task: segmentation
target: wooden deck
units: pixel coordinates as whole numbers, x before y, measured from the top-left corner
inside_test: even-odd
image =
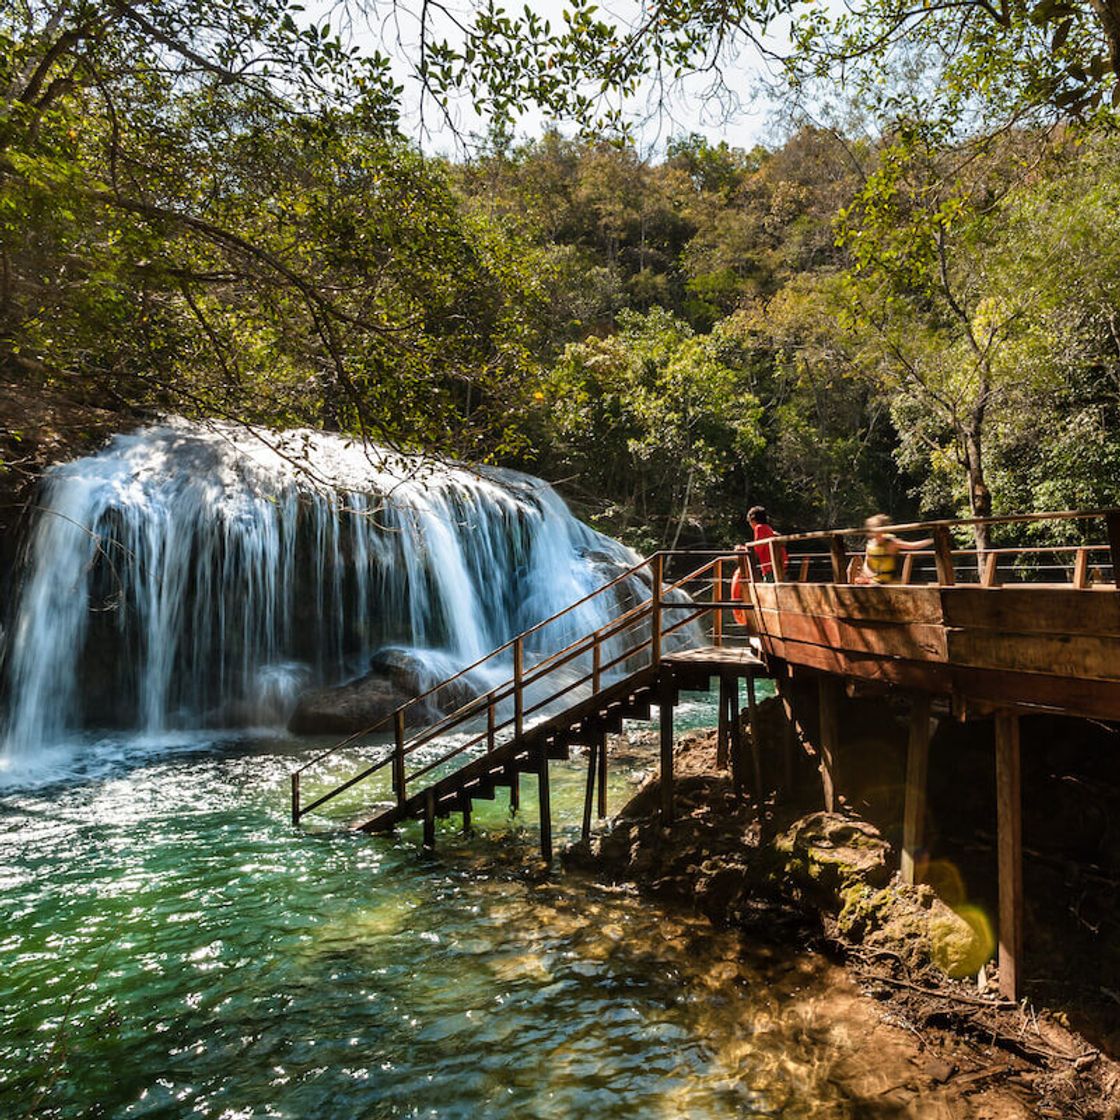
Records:
[[[1087,718],[1120,719],[1120,595],[1115,588],[1078,589],[1067,586],[1002,587],[952,586],[852,586],[755,583],[750,587],[758,637],[766,658],[856,681],[926,693],[949,701],[958,715],[986,716],[999,712],[1047,712]]]

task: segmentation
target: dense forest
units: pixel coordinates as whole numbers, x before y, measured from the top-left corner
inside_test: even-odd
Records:
[[[621,31],[578,3],[562,29],[480,5],[458,42],[421,37],[412,60],[432,113],[461,93],[493,122],[489,134],[452,157],[427,155],[401,119],[401,91],[388,56],[349,45],[338,11],[319,27],[285,0],[16,2],[0,16],[0,467],[21,483],[42,466],[43,415],[75,446],[107,411],[118,428],[162,412],[338,430],[380,445],[523,467],[555,482],[582,515],[640,548],[742,538],[747,505],[764,501],[782,528],[856,522],[880,507],[899,515],[979,514],[1120,504],[1120,140],[1113,115],[1120,19],[1109,1],[911,9],[878,0],[850,24],[811,4],[737,9],[661,2],[657,19]],[[721,43],[763,33],[779,15],[793,21],[779,79],[786,106],[784,139],[746,152],[697,134],[678,135],[647,158],[602,93],[645,96],[666,75],[717,65]],[[516,111],[533,102],[557,123],[538,138],[518,139]]]

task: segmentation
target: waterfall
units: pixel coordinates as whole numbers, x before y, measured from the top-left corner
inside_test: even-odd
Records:
[[[247,722],[282,723],[300,688],[342,681],[362,672],[372,651],[391,644],[423,651],[450,673],[574,602],[638,560],[634,554],[575,519],[547,484],[519,472],[439,465],[315,432],[254,433],[235,426],[170,423],[115,438],[101,453],[54,467],[44,481],[20,558],[2,648],[5,708],[0,756],[10,762],[90,727],[126,728],[146,732]],[[549,652],[605,623],[616,604],[600,596],[540,636],[541,648]],[[644,594],[637,582],[620,590],[623,600]]]

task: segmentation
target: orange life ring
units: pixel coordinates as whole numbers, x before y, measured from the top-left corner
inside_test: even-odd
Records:
[[[747,581],[743,580],[741,570],[736,569],[732,577],[731,586],[731,599],[747,601],[747,595],[745,594]],[[739,608],[732,608],[733,620],[740,625],[746,625],[749,616],[747,611]]]

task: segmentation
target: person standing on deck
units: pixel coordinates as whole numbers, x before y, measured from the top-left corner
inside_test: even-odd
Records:
[[[886,514],[878,514],[866,519],[865,526],[869,533],[865,554],[864,567],[855,581],[864,584],[892,584],[896,578],[898,552],[911,551],[929,548],[934,544],[932,538],[916,542],[903,541],[887,531],[892,519]]]
[[[773,545],[762,545],[754,550],[758,561],[763,582],[779,582],[784,576],[787,554],[784,546],[779,545],[775,558]],[[753,531],[753,538],[756,543],[778,535],[769,522],[767,511],[764,507],[755,505],[748,512],[748,521]]]

